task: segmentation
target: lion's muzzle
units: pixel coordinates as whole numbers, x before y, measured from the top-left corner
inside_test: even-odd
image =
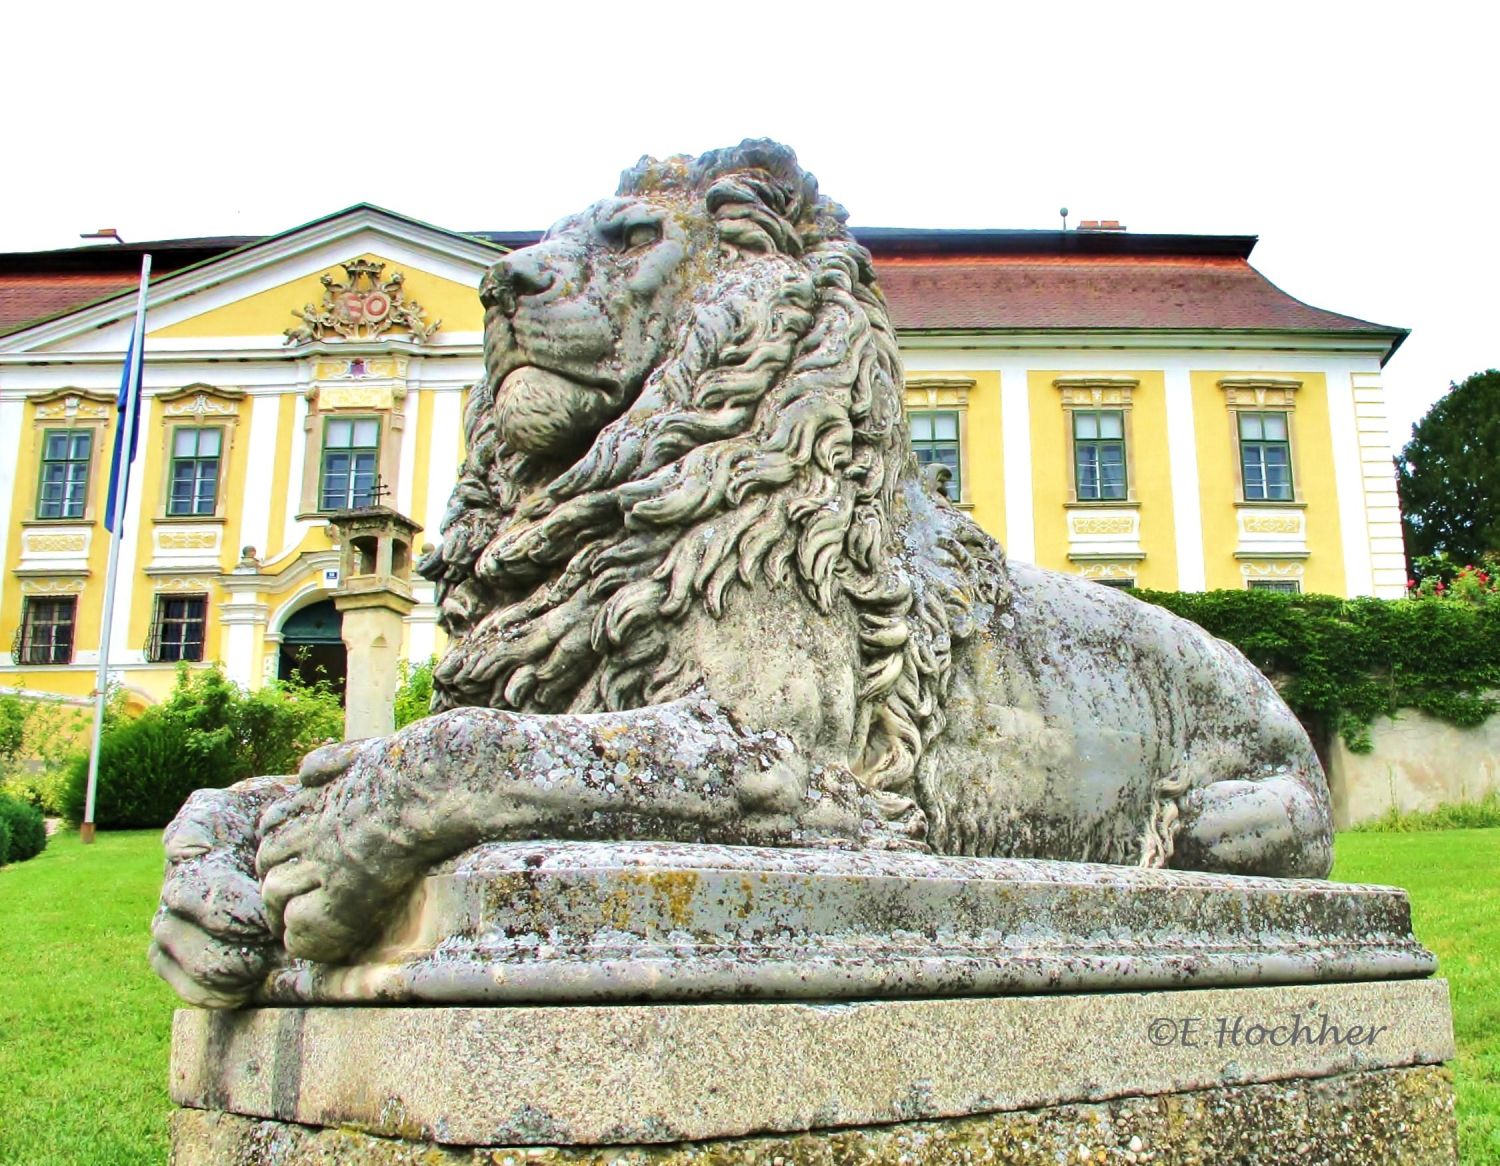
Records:
[[[587,445],[603,426],[613,419],[619,407],[615,395],[601,388],[576,381],[555,372],[529,365],[511,371],[501,383],[496,399],[497,421],[501,434],[512,447],[536,455],[555,457],[572,453]]]

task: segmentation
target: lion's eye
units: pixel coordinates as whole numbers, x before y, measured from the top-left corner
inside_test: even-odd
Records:
[[[661,229],[659,223],[639,223],[627,227],[623,236],[623,242],[626,250],[631,250],[656,243],[661,237]]]

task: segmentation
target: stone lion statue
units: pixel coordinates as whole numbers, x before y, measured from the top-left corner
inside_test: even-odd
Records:
[[[495,264],[484,280],[486,381],[474,389],[465,419],[468,451],[437,548],[425,561],[451,642],[435,673],[436,714],[383,739],[327,747],[309,756],[296,780],[269,778],[195,794],[166,833],[169,865],[151,953],[157,969],[190,1001],[240,1004],[281,953],[336,963],[353,957],[427,868],[486,840],[597,839],[922,848],[945,854],[1048,858],[1282,876],[1326,876],[1332,858],[1328,790],[1309,739],[1267,681],[1234,649],[1162,610],[1079,578],[1006,561],[1001,547],[922,479],[908,441],[898,346],[869,256],[788,148],[763,140],[692,157],[645,159],[623,175],[620,190]]]

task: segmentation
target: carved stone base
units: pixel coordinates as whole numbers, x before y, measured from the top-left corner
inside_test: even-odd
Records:
[[[1436,1067],[1362,1071],[1319,1079],[1303,1079],[993,1113],[971,1117],[665,1145],[460,1147],[374,1136],[352,1128],[326,1129],[194,1109],[179,1110],[172,1123],[172,1166],[599,1166],[907,1166],[1054,1166],[1058,1163],[1152,1163],[1191,1166],[1251,1162],[1264,1166],[1437,1166],[1457,1162],[1452,1083],[1446,1070]]]
[[[259,997],[265,1004],[480,1004],[735,1000],[819,1000],[1306,983],[1426,976],[1436,962],[1412,937],[1407,899],[1397,888],[1030,860],[945,857],[913,853],[646,843],[533,842],[484,845],[439,868],[422,882],[383,938],[350,967],[295,961],[272,972]]]

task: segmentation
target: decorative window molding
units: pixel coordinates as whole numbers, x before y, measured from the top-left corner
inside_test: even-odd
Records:
[[[1086,579],[1106,585],[1123,588],[1134,587],[1136,583],[1136,563],[1132,561],[1116,561],[1102,560],[1083,563],[1079,569],[1079,574]]]
[[[970,377],[917,374],[906,377],[904,400],[909,421],[919,415],[950,414],[956,418],[957,465],[952,467],[957,481],[956,498],[950,493],[950,500],[958,507],[969,510],[972,506],[971,476],[968,461],[969,438],[968,429],[969,396],[977,381]],[[943,439],[933,437],[931,441],[940,445]],[[936,444],[928,448],[930,452],[936,452]]]
[[[319,511],[330,512],[365,508],[378,504],[381,484],[379,470],[381,443],[381,417],[352,414],[347,416],[332,416],[325,419],[323,436],[318,499]]]
[[[1303,383],[1298,379],[1264,376],[1223,377],[1216,383],[1226,396],[1226,403],[1231,409],[1244,408],[1256,410],[1274,409],[1279,410],[1292,410],[1295,405],[1295,395]]]
[[[1216,384],[1224,393],[1235,465],[1237,506],[1294,506],[1303,504],[1295,418],[1296,399],[1303,382],[1294,378],[1265,376],[1222,377]],[[1264,456],[1250,458],[1251,465],[1247,471],[1247,456],[1258,451],[1262,454],[1277,445],[1284,445],[1290,484],[1285,497],[1268,496],[1279,492],[1268,486],[1268,469]],[[1284,438],[1246,437],[1247,426],[1262,433],[1267,423],[1285,431]]]
[[[85,578],[81,575],[51,577],[26,577],[21,580],[20,589],[23,595],[29,596],[80,595],[85,588]]]
[[[62,388],[31,398],[33,439],[37,462],[36,495],[27,522],[52,523],[93,523],[98,516],[95,496],[107,455],[109,428],[117,407],[114,394],[74,388]],[[68,432],[86,439],[88,449],[82,475],[81,506],[76,514],[67,505],[55,514],[51,502],[44,506],[44,485],[47,473],[48,434]],[[58,493],[55,487],[47,491],[49,497]]]
[[[333,360],[317,359],[313,371],[319,375],[305,393],[308,403],[304,427],[304,454],[299,519],[325,518],[328,512],[323,506],[324,466],[324,444],[329,419],[375,419],[379,425],[379,443],[375,469],[380,483],[389,493],[383,496],[395,498],[401,469],[400,459],[406,424],[407,385],[405,379],[408,363],[406,356],[356,356]],[[390,375],[375,376],[376,370]],[[357,362],[364,362],[362,373]]]
[[[1066,518],[1069,561],[1081,564],[1090,579],[1134,577],[1134,564],[1146,557],[1140,542],[1140,505],[1135,486],[1134,465],[1133,405],[1140,378],[1111,374],[1069,374],[1052,380],[1060,396],[1067,480]],[[1123,467],[1123,496],[1108,496],[1119,491],[1105,488],[1088,489],[1089,483],[1104,487],[1099,463],[1117,447]],[[1094,472],[1085,476],[1085,489],[1080,490],[1080,443],[1094,455]],[[1123,571],[1124,575],[1100,574],[1105,571]]]
[[[1286,584],[1293,584],[1298,592],[1303,591],[1304,566],[1301,561],[1283,558],[1276,560],[1241,561],[1241,576],[1247,589],[1289,590]],[[1279,584],[1273,587],[1269,584]]]
[[[1133,405],[1133,393],[1139,386],[1139,379],[1134,377],[1099,375],[1071,375],[1055,378],[1053,384],[1061,393],[1064,408],[1097,408],[1110,407],[1128,409]]]
[[[245,391],[199,383],[158,395],[164,421],[164,464],[159,484],[160,500],[154,512],[154,521],[168,523],[222,521],[226,518],[227,484],[238,438],[242,404],[248,399]],[[200,464],[185,493],[179,463],[186,457],[202,462],[213,456],[218,463],[211,482],[205,479]],[[195,432],[206,434],[217,432],[218,451],[215,456],[197,448],[199,440],[188,441],[178,435]],[[201,505],[205,495],[211,495],[212,505],[205,510]],[[186,454],[182,447],[188,443],[195,447]]]
[[[1063,412],[1069,505],[1099,506],[1138,506],[1134,474],[1133,399],[1140,382],[1138,378],[1125,376],[1081,374],[1054,378],[1053,385],[1059,392]],[[1077,430],[1075,415],[1080,411],[1119,415],[1124,467],[1124,496],[1120,498],[1096,497],[1079,497],[1079,470],[1076,450]]]
[[[190,423],[207,424],[238,421],[241,403],[246,399],[246,393],[238,389],[218,387],[199,382],[157,396],[156,399],[162,403],[164,416],[170,421],[185,421]]]

